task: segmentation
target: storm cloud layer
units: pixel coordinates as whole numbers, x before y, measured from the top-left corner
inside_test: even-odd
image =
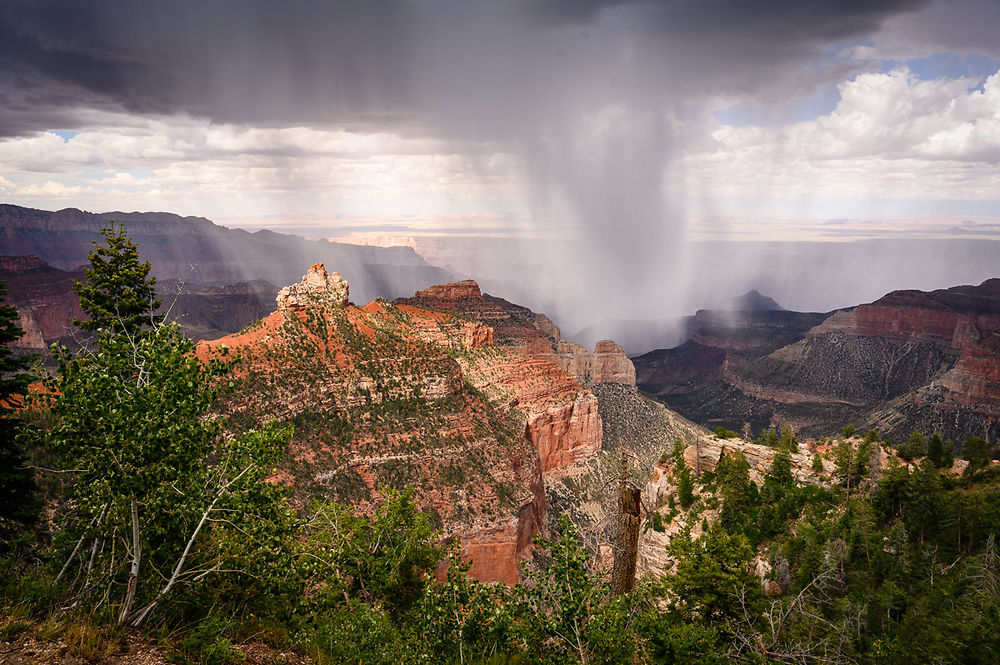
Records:
[[[246,165],[248,191],[354,188],[395,168],[419,184],[419,171],[446,165],[453,177],[437,197],[454,191],[456,204],[487,190],[499,215],[526,215],[537,233],[568,239],[563,251],[551,253],[534,277],[548,289],[541,299],[617,309],[601,315],[624,315],[640,304],[667,312],[679,307],[695,267],[683,247],[689,201],[699,199],[711,212],[715,188],[759,189],[760,158],[773,166],[778,187],[788,187],[781,169],[802,170],[795,160],[784,166],[783,144],[817,151],[834,162],[843,137],[857,134],[852,78],[867,71],[875,86],[910,80],[903,73],[886,82],[879,78],[884,57],[918,57],[948,49],[999,57],[1000,47],[988,27],[1000,19],[996,1],[859,1],[578,1],[376,0],[352,2],[257,1],[169,2],[11,0],[0,8],[0,137],[31,137],[52,129],[78,131],[124,125],[121,142],[132,162],[183,182],[182,156],[197,152],[207,165],[204,178],[227,182],[220,163],[236,154]],[[842,123],[771,133],[719,127],[713,112],[731,105],[768,108],[828,91],[840,83]],[[48,156],[67,152],[53,136],[30,146],[0,145],[0,158],[24,171],[45,171]],[[369,149],[422,157],[411,165],[394,157],[390,166],[359,164]],[[74,188],[55,180],[20,190],[68,196]],[[955,81],[940,104],[962,97],[975,82]],[[342,172],[327,162],[310,169],[305,160],[316,155],[352,164]],[[516,175],[518,187],[490,185],[508,171]],[[94,149],[74,162],[82,168],[100,161]],[[383,203],[374,195],[359,204],[376,213]],[[911,142],[918,145],[925,127],[916,118]],[[977,126],[990,148],[992,124]],[[725,183],[712,180],[725,167]],[[132,172],[114,175],[126,184]],[[811,180],[822,190],[822,174]]]
[[[337,126],[407,128],[493,138],[518,135],[552,112],[592,107],[614,101],[644,104],[679,95],[776,91],[821,84],[823,75],[840,76],[845,66],[831,63],[826,73],[812,63],[828,45],[873,32],[886,17],[919,7],[915,0],[883,2],[600,2],[410,2],[387,0],[359,2],[245,1],[142,3],[124,1],[18,0],[6,3],[0,15],[0,76],[6,101],[0,131],[9,134],[53,126],[36,115],[42,105],[52,114],[92,106],[146,113],[187,113],[221,122],[288,125],[322,123]]]

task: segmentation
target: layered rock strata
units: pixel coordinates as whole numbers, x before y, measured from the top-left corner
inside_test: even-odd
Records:
[[[805,331],[800,326],[812,316],[780,311],[753,314],[783,322],[768,344],[742,325],[706,325],[687,345],[635,358],[640,385],[692,419],[708,425],[722,424],[737,428],[749,422],[755,431],[785,421],[806,435],[830,435],[846,422],[877,430],[895,440],[905,439],[912,430],[939,431],[957,441],[973,435],[996,439],[1000,434],[1000,357],[997,339],[1000,334],[1000,279],[991,279],[977,286],[965,286],[931,292],[895,291],[875,302],[831,314]],[[714,318],[722,323],[732,314],[718,313]]]
[[[559,327],[546,316],[500,298],[481,293],[479,286],[473,279],[434,286],[416,293],[413,298],[399,299],[398,302],[461,315],[493,327],[497,343],[555,363],[563,371],[573,376],[585,387],[606,383],[620,383],[635,386],[635,368],[622,348],[611,340],[603,340],[597,343],[593,354],[578,344],[562,339]]]
[[[395,303],[378,300],[361,307],[349,304],[347,282],[321,265],[312,266],[299,284],[284,288],[277,298],[278,310],[239,334],[198,344],[202,358],[224,345],[249,360],[227,409],[233,418],[253,425],[272,418],[297,426],[281,476],[301,502],[324,495],[350,503],[358,511],[368,511],[387,487],[412,487],[419,505],[438,520],[446,535],[458,538],[477,578],[512,583],[518,580],[518,562],[528,553],[532,537],[544,526],[547,507],[544,485],[570,465],[586,462],[601,449],[602,426],[596,397],[548,354],[538,352],[546,332],[558,331],[551,322],[514,306],[509,309],[481,295],[474,282],[441,285]],[[420,307],[421,302],[469,302],[480,310],[480,319]],[[536,332],[515,337],[510,331],[519,325]]]

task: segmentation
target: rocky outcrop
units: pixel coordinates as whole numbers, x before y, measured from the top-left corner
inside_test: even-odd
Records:
[[[590,385],[592,376],[592,358],[590,353],[583,347],[578,344],[560,339],[556,344],[554,351],[555,361],[563,371],[575,377],[584,385]]]
[[[597,343],[592,360],[592,374],[590,382],[594,384],[605,383],[617,383],[634,386],[636,379],[635,365],[627,357],[623,349],[612,340],[602,340]]]
[[[671,458],[662,458],[654,468],[652,476],[643,488],[643,505],[660,516],[657,528],[646,528],[641,532],[639,546],[638,575],[656,577],[670,573],[675,561],[668,555],[667,546],[686,527],[696,537],[703,533],[703,525],[713,523],[718,515],[718,508],[701,510],[693,521],[684,510],[670,510],[669,498],[677,495],[676,465]],[[743,455],[750,466],[750,479],[760,487],[778,451],[774,448],[751,443],[738,438],[725,440],[703,432],[690,437],[684,452],[685,463],[695,475],[714,472],[722,458],[728,455]],[[791,455],[791,470],[796,482],[801,485],[827,486],[834,471],[833,461],[824,460],[822,472],[813,470],[811,453],[796,453]],[[758,569],[758,575],[764,580],[767,562],[761,562],[765,569]],[[696,484],[696,494],[706,490]]]
[[[685,448],[684,454],[688,465],[697,474],[708,472],[714,472],[722,458],[728,455],[742,454],[750,464],[750,478],[760,485],[770,468],[778,451],[775,447],[748,442],[738,438],[730,439],[721,439],[712,435],[703,435]],[[812,466],[812,455],[805,453],[793,453],[791,457],[791,471],[796,482],[803,485],[818,485],[824,482],[823,478],[817,475]],[[829,474],[834,471],[834,463],[829,460],[824,460],[824,473]]]
[[[591,459],[601,448],[602,426],[596,397],[539,348],[557,328],[547,319],[481,294],[473,281],[435,287],[393,304],[380,299],[360,308],[349,303],[346,281],[316,264],[299,283],[280,291],[277,311],[238,334],[198,344],[203,359],[222,344],[248,359],[228,410],[251,423],[273,419],[297,425],[282,477],[289,480],[299,501],[305,502],[320,493],[349,503],[361,513],[371,509],[383,487],[413,486],[418,505],[438,518],[445,535],[458,539],[477,579],[512,583],[518,580],[519,561],[529,552],[532,538],[545,522],[547,501],[543,487],[567,467]],[[477,312],[479,319],[441,311],[448,308]]]
[[[607,382],[635,385],[635,369],[622,348],[611,340],[598,341],[593,355],[580,345],[562,339],[559,327],[548,317],[502,299],[482,293],[474,280],[466,280],[432,287],[417,292],[413,298],[399,299],[397,303],[406,304],[460,314],[493,327],[496,343],[517,349],[524,353],[552,361],[563,371],[573,376],[585,387]]]
[[[525,434],[532,442],[540,458],[543,472],[551,475],[572,464],[589,459],[601,448],[601,424],[596,396],[583,392],[570,402],[549,405],[545,410],[532,410],[529,414]]]
[[[345,307],[349,301],[349,283],[341,277],[339,273],[328,273],[322,263],[317,263],[312,265],[299,283],[282,288],[277,295],[276,300],[278,309],[303,309],[308,306],[317,304],[321,305],[327,303]]]
[[[21,273],[46,267],[48,264],[37,256],[30,255],[24,256],[0,256],[0,271],[6,275],[17,273]]]
[[[434,300],[451,301],[474,298],[479,298],[481,294],[480,288],[475,281],[470,279],[456,282],[432,286],[426,289],[420,290],[415,293],[414,298],[424,300]]]
[[[71,273],[53,268],[36,256],[0,256],[0,281],[5,281],[8,292],[5,303],[18,309],[19,325],[26,334],[14,343],[14,349],[35,352],[46,350],[54,342],[71,344],[74,328],[72,320],[86,318],[79,304],[79,298],[73,290],[74,282],[85,278],[81,271]]]

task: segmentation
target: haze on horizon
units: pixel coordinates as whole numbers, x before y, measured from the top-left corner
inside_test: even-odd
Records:
[[[163,210],[247,228],[272,228],[314,237],[462,239],[493,259],[494,278],[545,311],[577,325],[608,317],[654,318],[682,314],[714,293],[726,298],[756,286],[791,307],[816,309],[853,304],[895,288],[933,288],[994,276],[1000,259],[1000,7],[995,0],[763,2],[586,0],[299,2],[245,1],[142,3],[112,1],[12,0],[0,8],[0,201],[47,209]]]

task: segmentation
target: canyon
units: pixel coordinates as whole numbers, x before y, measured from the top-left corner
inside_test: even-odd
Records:
[[[864,429],[874,429],[895,441],[903,441],[913,430],[938,431],[958,442],[969,436],[997,437],[1000,412],[1000,357],[996,352],[1000,335],[1000,279],[989,279],[977,286],[963,286],[929,292],[895,291],[869,304],[825,314],[785,312],[698,312],[691,339],[679,347],[651,352],[635,358],[639,386],[695,421],[711,426],[719,424],[738,429],[746,423],[756,430],[787,423],[804,435],[829,435],[849,421]]]
[[[451,280],[452,274],[430,265],[408,247],[383,248],[310,240],[301,237],[264,230],[255,232],[227,228],[200,217],[187,217],[161,212],[120,212],[92,213],[70,208],[53,212],[0,203],[0,256],[35,255],[57,269],[76,272],[87,262],[92,243],[101,239],[100,232],[113,220],[123,227],[138,247],[142,257],[151,263],[152,273],[159,281],[174,280],[188,284],[222,287],[227,285],[260,281],[281,285],[297,280],[303,267],[319,261],[338,266],[352,276],[355,296],[363,302],[379,297],[393,297],[411,294],[416,289]]]
[[[388,491],[410,488],[416,501],[448,538],[458,539],[477,579],[515,583],[519,578],[519,561],[530,554],[531,540],[550,519],[549,487],[585,467],[601,452],[604,434],[598,398],[591,389],[613,384],[634,391],[634,370],[622,350],[611,342],[600,344],[594,354],[563,344],[557,327],[543,315],[484,293],[471,281],[438,285],[393,302],[381,298],[359,307],[350,303],[348,281],[315,263],[298,284],[280,290],[275,311],[238,333],[198,343],[198,352],[203,359],[224,348],[244,358],[235,387],[221,408],[237,426],[251,427],[272,419],[295,426],[295,433],[276,481],[287,483],[299,504],[322,497],[343,501],[364,514]]]
[[[86,318],[79,304],[79,298],[73,290],[74,282],[86,280],[83,270],[66,271],[53,266],[37,256],[0,256],[0,280],[6,283],[8,291],[7,302],[18,310],[19,325],[26,333],[12,346],[17,354],[43,353],[55,342],[75,348],[85,336],[73,326],[72,320]],[[156,289],[168,321],[178,322],[186,336],[196,339],[217,337],[234,332],[259,319],[270,311],[277,287],[260,280],[219,286],[203,285],[172,279],[157,281]]]

